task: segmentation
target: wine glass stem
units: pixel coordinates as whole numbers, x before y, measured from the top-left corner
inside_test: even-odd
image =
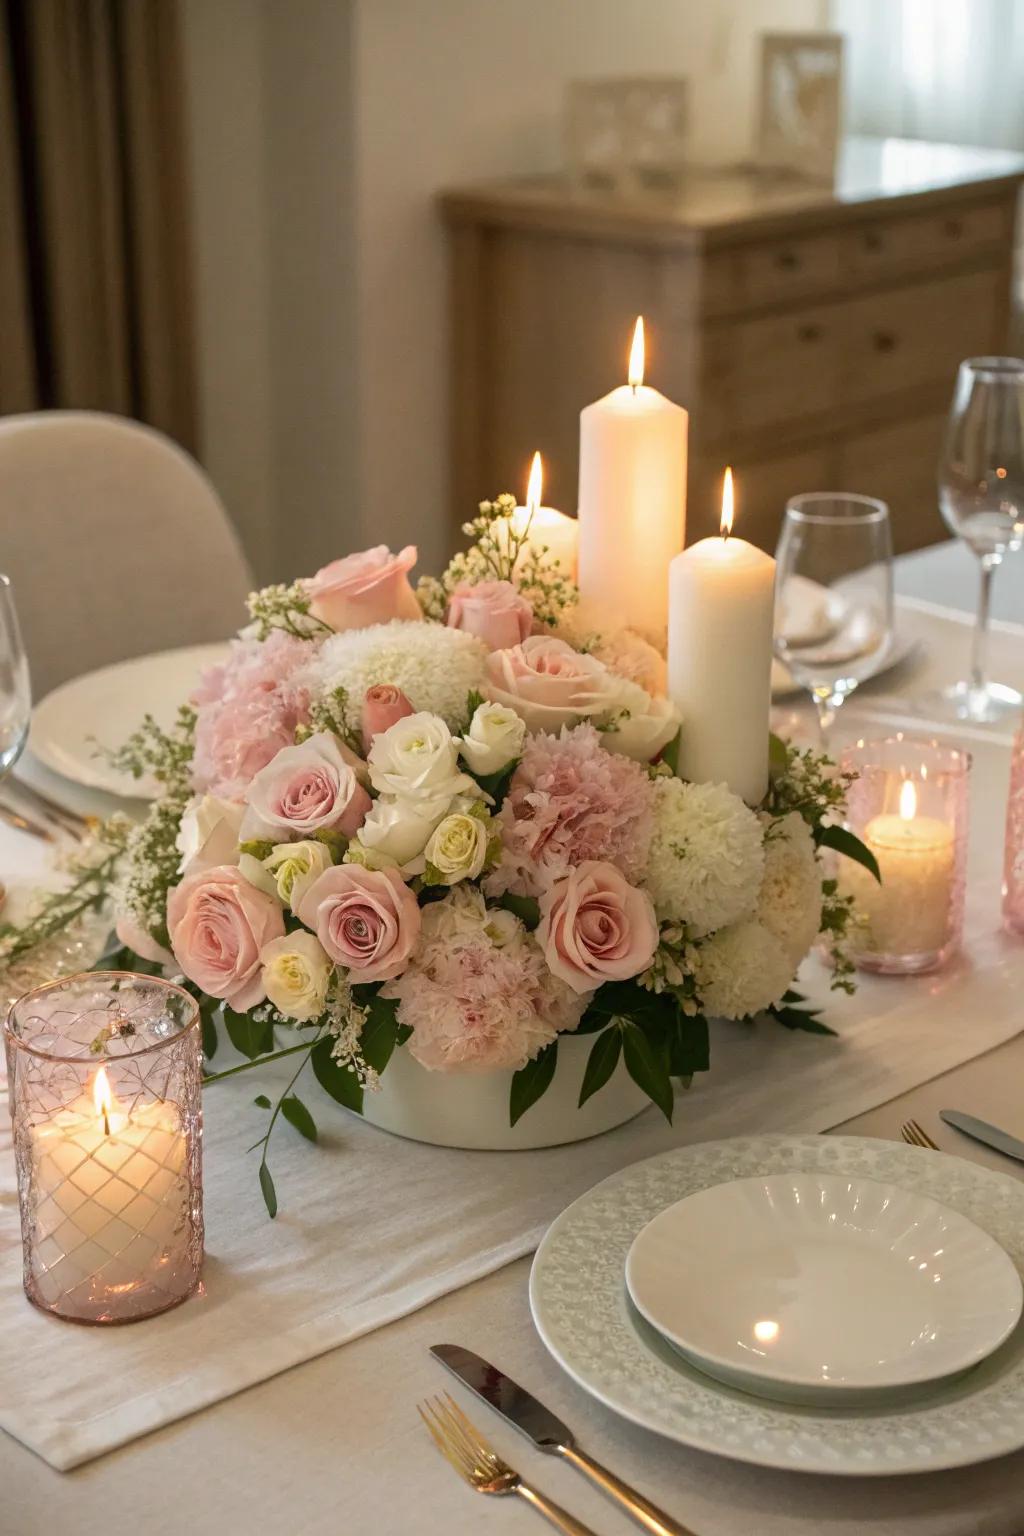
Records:
[[[980,588],[976,622],[972,642],[970,673],[970,686],[972,691],[981,692],[985,689],[987,666],[987,650],[992,584],[997,561],[988,556],[982,556],[980,562]]]
[[[815,692],[813,696],[818,715],[819,730],[822,749],[827,751],[829,744],[829,734],[834,723],[839,705],[842,701],[841,697],[829,692]]]

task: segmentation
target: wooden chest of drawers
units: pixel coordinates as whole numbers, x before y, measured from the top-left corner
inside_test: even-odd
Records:
[[[443,203],[452,251],[451,470],[453,528],[481,497],[506,488],[521,492],[529,456],[540,447],[549,470],[544,500],[570,511],[575,505],[579,407],[622,382],[634,316],[645,313],[649,342],[648,380],[690,410],[689,539],[717,526],[716,483],[726,462],[735,465],[743,535],[772,548],[787,495],[814,489],[853,489],[889,499],[898,551],[944,537],[935,502],[935,468],[956,365],[964,356],[1006,350],[1016,206],[1024,156],[899,141],[849,140],[835,188],[825,189],[740,172],[694,172],[677,194],[631,201],[574,192],[554,179],[533,179],[444,194]]]

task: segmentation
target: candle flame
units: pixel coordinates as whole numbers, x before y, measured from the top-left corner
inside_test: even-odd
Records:
[[[100,1067],[95,1076],[93,1083],[93,1100],[97,1115],[102,1120],[105,1134],[110,1135],[109,1119],[113,1101],[113,1095],[106,1072],[104,1067]]]
[[[645,343],[643,318],[641,314],[636,320],[628,366],[628,383],[634,390],[643,384],[645,361]]]
[[[724,474],[723,485],[720,532],[723,539],[727,539],[732,533],[734,514],[734,496],[733,477],[731,467],[727,467]]]
[[[528,514],[531,518],[535,514],[541,503],[543,476],[541,454],[537,451],[533,456],[526,495],[526,506]]]
[[[909,822],[914,819],[917,809],[917,796],[914,784],[910,779],[904,781],[901,787],[899,801],[899,816],[904,822]]]

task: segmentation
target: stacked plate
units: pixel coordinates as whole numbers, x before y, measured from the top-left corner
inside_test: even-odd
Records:
[[[589,1192],[556,1221],[537,1254],[531,1279],[531,1305],[547,1348],[582,1386],[625,1417],[688,1444],[761,1464],[821,1472],[880,1474],[966,1464],[1024,1446],[1024,1337],[1020,1269],[1024,1260],[1024,1184],[949,1156],[866,1139],[767,1137],[682,1148],[626,1170]]]

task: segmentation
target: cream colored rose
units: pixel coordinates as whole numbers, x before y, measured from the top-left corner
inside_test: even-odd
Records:
[[[457,811],[445,817],[432,834],[425,848],[425,858],[428,874],[435,870],[443,884],[453,885],[465,879],[475,879],[482,871],[486,861],[489,832],[489,819],[466,811]]]
[[[482,776],[496,773],[521,755],[526,729],[525,721],[511,708],[495,702],[484,702],[475,710],[468,732],[458,741],[460,755],[472,772]]]
[[[332,965],[322,946],[310,932],[296,931],[273,940],[262,948],[260,955],[263,987],[270,1002],[283,1016],[301,1023],[316,1019],[324,1010]]]
[[[378,793],[414,802],[421,808],[421,814],[442,813],[456,794],[477,791],[474,782],[458,768],[456,743],[444,721],[430,712],[419,712],[401,719],[374,739],[368,759],[371,780]]]
[[[602,733],[602,742],[606,750],[624,755],[638,762],[651,762],[673,738],[679,730],[681,717],[675,705],[665,697],[651,697],[642,689],[631,687],[631,693],[624,710],[610,719],[615,728],[606,730]]]
[[[176,847],[181,854],[180,873],[194,873],[207,868],[237,864],[241,822],[245,807],[208,794],[191,799],[183,813],[177,834]]]
[[[264,868],[273,878],[276,892],[283,904],[295,911],[303,895],[316,878],[333,864],[330,850],[323,842],[312,839],[293,843],[277,844],[262,862]]]
[[[383,795],[374,805],[350,848],[349,862],[360,862],[371,868],[404,867],[420,858],[430,838],[450,806],[450,798],[426,801],[422,804],[402,798]],[[361,848],[372,858],[363,860],[357,852]]]

